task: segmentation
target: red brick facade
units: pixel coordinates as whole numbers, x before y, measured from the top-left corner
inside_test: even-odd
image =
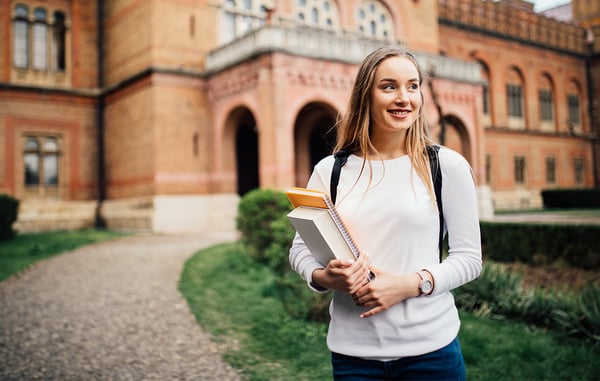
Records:
[[[77,200],[96,205],[96,220],[114,228],[175,231],[232,228],[238,196],[255,187],[284,188],[305,183],[316,160],[327,153],[329,130],[344,111],[358,63],[373,48],[386,43],[400,44],[415,52],[427,77],[423,89],[432,136],[440,140],[441,125],[445,126],[444,144],[461,152],[471,163],[482,197],[482,214],[487,215],[486,202],[498,209],[540,207],[540,190],[548,188],[594,187],[598,185],[597,113],[600,84],[600,11],[593,1],[573,0],[573,23],[561,22],[535,14],[531,4],[520,0],[487,1],[475,0],[328,0],[329,6],[317,9],[318,17],[291,0],[253,0],[253,9],[225,8],[225,1],[159,0],[155,1],[127,0],[0,0],[0,147],[0,191],[22,199],[20,229],[56,228],[56,220],[69,218],[56,211],[45,225],[32,222],[54,203],[65,207]],[[44,152],[25,159],[27,137],[56,138],[59,143],[58,184],[44,184]],[[31,67],[39,57],[38,11],[45,12],[47,69]],[[25,160],[39,160],[41,181],[38,185],[26,181]],[[19,59],[25,39],[18,33],[28,27],[27,58]],[[56,38],[57,20],[64,15],[65,35]],[[511,90],[519,92],[522,110],[516,110]],[[56,68],[56,56],[64,57],[64,67]]]

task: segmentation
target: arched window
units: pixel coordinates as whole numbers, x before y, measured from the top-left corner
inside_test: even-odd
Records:
[[[63,12],[57,11],[54,14],[54,24],[52,36],[52,69],[62,71],[66,70],[66,35],[65,16]]]
[[[43,149],[43,173],[44,185],[58,185],[58,142],[56,138],[46,138],[44,142]]]
[[[260,27],[265,24],[266,16],[266,11],[268,7],[265,0],[227,0],[222,3],[222,8],[220,38],[222,43],[227,43],[252,31]]]
[[[335,4],[330,0],[296,0],[296,19],[302,24],[323,29],[334,30],[338,28],[338,13]]]
[[[572,132],[582,132],[581,119],[580,92],[578,84],[573,80],[569,82],[567,90],[568,120],[568,125]]]
[[[482,104],[483,118],[482,120],[485,126],[493,126],[493,121],[492,117],[493,111],[492,109],[493,105],[492,92],[490,88],[491,80],[491,76],[489,67],[485,61],[479,60],[478,61],[481,70],[482,86],[483,93],[482,94]]]
[[[32,65],[34,69],[44,70],[48,68],[48,35],[47,14],[45,9],[41,8],[36,8],[34,12],[34,18],[32,38],[32,46],[33,50],[32,61]]]
[[[525,129],[524,93],[523,79],[519,70],[513,67],[509,70],[506,87],[507,105],[509,127],[519,129]]]
[[[543,74],[540,79],[540,84],[538,92],[539,96],[540,116],[542,123],[547,122],[554,122],[554,114],[553,87],[551,79],[547,74]]]
[[[490,114],[491,110],[490,89],[489,91],[490,76],[488,66],[480,62],[482,69],[482,78],[485,82],[483,86],[483,111],[486,115]]]
[[[28,9],[25,5],[19,4],[15,6],[13,24],[13,65],[18,68],[27,68],[29,60],[29,24],[28,17],[29,13]]]
[[[57,187],[59,180],[59,140],[55,137],[49,137],[29,136],[25,138],[24,151],[24,181],[26,186],[31,187],[37,187],[41,185],[44,187]]]
[[[391,40],[393,37],[393,28],[391,15],[387,9],[379,1],[369,0],[362,3],[358,10],[358,30],[364,36],[381,40]]]
[[[25,185],[29,186],[32,185],[39,185],[40,165],[40,146],[37,138],[30,138],[32,137],[26,139],[24,157],[24,171]]]
[[[12,39],[12,59],[14,68],[42,70],[65,71],[67,62],[66,53],[67,25],[66,14],[61,11],[54,11],[50,20],[47,9],[40,7],[35,8],[31,16],[27,5],[17,4],[14,9]]]

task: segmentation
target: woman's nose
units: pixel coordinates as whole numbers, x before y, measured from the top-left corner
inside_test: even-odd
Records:
[[[395,101],[398,103],[404,103],[408,101],[408,94],[406,90],[404,89],[399,89],[397,93],[397,96]]]

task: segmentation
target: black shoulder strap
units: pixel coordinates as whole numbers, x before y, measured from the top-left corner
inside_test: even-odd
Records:
[[[438,155],[440,147],[439,145],[435,145],[431,146],[426,146],[430,164],[430,168],[432,176],[436,200],[439,216],[439,240],[438,244],[439,252],[439,260],[442,261],[442,257],[444,233],[444,220],[442,200],[442,174],[439,162],[439,157]]]
[[[330,183],[330,196],[333,203],[335,205],[337,194],[337,185],[338,185],[342,167],[347,161],[350,152],[343,150],[334,153],[335,161],[333,167]]]
[[[439,163],[438,153],[440,148],[438,145],[426,146],[429,159],[431,172],[434,186],[434,190],[439,216],[439,239],[438,243],[439,253],[439,260],[442,261],[444,230],[444,221],[442,199],[442,175]],[[334,153],[335,160],[330,181],[330,196],[333,203],[335,204],[337,193],[337,188],[339,181],[342,166],[346,163],[350,153],[344,150]]]

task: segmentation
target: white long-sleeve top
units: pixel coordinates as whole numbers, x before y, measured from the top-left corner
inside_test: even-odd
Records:
[[[335,290],[330,308],[330,321],[327,341],[330,351],[357,357],[386,360],[429,353],[450,343],[458,334],[460,323],[451,290],[478,277],[482,267],[480,234],[475,187],[470,166],[460,154],[442,146],[438,154],[443,177],[442,196],[444,218],[449,241],[449,256],[440,264],[438,246],[439,221],[436,207],[424,183],[413,169],[408,155],[389,160],[373,160],[365,165],[362,175],[363,159],[352,154],[341,170],[336,207],[363,254],[368,253],[372,266],[400,275],[427,269],[434,277],[434,289],[432,295],[410,298],[370,318],[359,317],[367,309],[356,306],[349,294]],[[323,267],[313,257],[297,233],[290,250],[290,266],[303,277],[314,291],[318,291],[311,284],[313,271]],[[329,155],[316,165],[307,186],[328,193],[334,158]]]

